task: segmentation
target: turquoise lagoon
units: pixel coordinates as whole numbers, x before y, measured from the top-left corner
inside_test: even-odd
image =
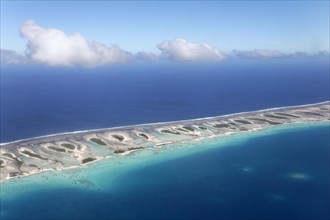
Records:
[[[5,182],[0,185],[0,211],[1,219],[164,219],[329,219],[329,143],[330,129],[329,122],[312,123],[278,126],[255,132],[242,133],[222,138],[216,138],[187,144],[171,145],[160,148],[135,152],[121,157],[103,160],[75,169],[46,172]]]

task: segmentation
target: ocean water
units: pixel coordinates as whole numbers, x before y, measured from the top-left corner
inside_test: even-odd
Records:
[[[59,172],[50,172],[6,182],[1,186],[0,211],[1,219],[131,219],[300,219],[329,219],[330,194],[329,189],[329,142],[330,128],[329,123],[308,124],[284,126],[277,128],[272,128],[259,132],[236,135],[232,137],[207,141],[196,145],[178,146],[146,153],[140,152],[118,160],[103,160],[82,169],[76,169]],[[303,179],[291,178],[292,173],[305,175]]]
[[[99,161],[79,169],[49,172],[27,177],[14,179],[0,185],[0,220],[25,219],[223,219],[329,219],[329,123],[317,123],[313,125],[307,124],[268,129],[261,132],[242,134],[231,137],[134,153],[122,158]],[[26,65],[1,65],[1,120],[0,143],[55,133],[145,123],[197,118],[277,107],[315,103],[329,100],[329,60],[278,59],[257,61],[249,60],[199,64],[183,63],[137,63],[130,65],[91,69],[66,68]],[[291,178],[292,173],[304,175],[303,179]]]
[[[1,89],[0,98],[1,102],[0,139],[1,143],[55,133],[155,122],[199,118],[276,107],[315,103],[329,100],[329,59],[304,60],[300,59],[277,59],[257,61],[250,60],[200,64],[184,63],[133,63],[129,65],[87,69],[79,68],[57,68],[44,66],[22,65],[1,65]]]

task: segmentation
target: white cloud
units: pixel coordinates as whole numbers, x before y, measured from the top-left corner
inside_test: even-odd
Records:
[[[270,50],[262,49],[264,50],[258,49],[256,50],[247,51],[243,51],[235,50],[233,52],[235,57],[236,56],[238,58],[277,58],[286,56],[287,55],[279,51],[275,50]]]
[[[20,55],[14,51],[10,50],[2,49],[0,49],[0,53],[1,63],[10,64],[16,64],[27,63],[28,61],[28,59],[24,56]]]
[[[109,47],[103,44],[95,42],[88,42],[84,37],[77,33],[70,35],[65,34],[63,31],[57,29],[51,28],[46,29],[40,26],[31,20],[24,23],[20,29],[22,36],[28,40],[27,52],[27,56],[34,61],[46,63],[52,66],[85,66],[90,67],[118,63],[125,63],[132,59],[132,55],[116,46]]]
[[[226,59],[244,59],[248,58],[257,59],[288,57],[324,57],[329,56],[329,51],[321,51],[315,54],[311,54],[303,52],[299,52],[291,54],[286,54],[276,50],[255,50],[247,51],[233,50],[232,53],[226,54],[222,53],[218,48],[213,47],[208,44],[191,43],[181,38],[175,38],[172,40],[164,41],[156,46],[161,51],[160,55],[143,51],[133,55],[126,51],[115,45],[109,46],[96,42],[87,41],[81,34],[77,33],[69,35],[58,29],[52,28],[43,28],[31,20],[25,22],[21,27],[20,31],[22,36],[28,40],[26,52],[24,56],[20,55],[13,51],[1,49],[1,63],[13,64],[24,63],[45,63],[52,66],[78,66],[93,67],[103,65],[108,65],[118,63],[125,63],[133,60],[156,61],[163,59],[174,61],[220,61]]]
[[[162,51],[162,56],[166,59],[177,61],[216,61],[225,59],[225,55],[221,53],[218,49],[211,46],[207,44],[203,44],[191,43],[181,38],[177,38],[168,41],[164,41],[157,46]]]
[[[319,51],[313,56],[320,57],[329,57],[330,55],[329,51]]]
[[[136,59],[146,61],[155,61],[159,60],[159,56],[156,55],[156,54],[148,52],[142,51],[137,53],[136,52],[135,57]]]

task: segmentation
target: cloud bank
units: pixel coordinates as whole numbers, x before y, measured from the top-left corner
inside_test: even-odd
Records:
[[[3,49],[0,49],[0,53],[1,63],[10,64],[19,64],[28,63],[29,61],[26,57],[18,54],[15,51]]]
[[[225,59],[226,56],[217,49],[207,44],[203,44],[191,43],[181,38],[177,38],[168,41],[164,41],[157,46],[161,51],[161,55],[163,58],[175,61],[217,61]]]
[[[275,50],[257,49],[259,50],[243,51],[235,50],[233,51],[234,57],[239,58],[246,58],[250,59],[261,58],[277,58],[287,56],[287,55],[279,51]]]
[[[33,21],[30,20],[24,23],[21,27],[20,31],[22,36],[28,40],[27,51],[27,56],[33,61],[44,63],[54,66],[84,66],[89,67],[119,63],[124,63],[129,61],[132,59],[132,55],[116,46],[109,47],[103,44],[95,42],[88,42],[84,37],[77,33],[70,35],[65,34],[63,31],[52,28],[47,29],[43,28]]]
[[[155,61],[159,60],[159,56],[153,53],[145,52],[146,51],[143,51],[139,52],[135,54],[135,58],[138,60],[147,61]]]
[[[96,42],[91,42],[85,39],[81,34],[77,33],[69,35],[58,29],[52,28],[43,28],[33,21],[29,20],[24,23],[20,29],[20,33],[28,41],[25,55],[20,55],[13,51],[1,49],[1,63],[11,64],[26,63],[44,63],[53,66],[75,66],[94,67],[119,63],[126,63],[132,61],[157,61],[162,60],[192,62],[214,61],[217,62],[227,59],[269,59],[286,57],[289,58],[306,58],[329,57],[329,51],[321,51],[315,54],[310,54],[305,52],[283,53],[277,50],[258,49],[254,50],[234,50],[228,53],[222,53],[219,49],[204,43],[202,44],[189,42],[182,38],[175,38],[171,40],[166,40],[157,45],[160,53],[158,54],[142,51],[134,54],[128,52],[115,45],[109,46]]]

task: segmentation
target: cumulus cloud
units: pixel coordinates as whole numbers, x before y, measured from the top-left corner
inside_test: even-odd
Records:
[[[135,58],[138,60],[147,61],[155,61],[159,60],[159,56],[156,55],[156,54],[148,52],[142,51],[143,52],[139,52],[135,54]]]
[[[296,52],[292,54],[290,54],[290,57],[297,58],[328,58],[330,55],[328,51],[319,51],[315,53],[310,53],[299,51]]]
[[[52,28],[43,28],[33,21],[29,20],[24,23],[20,29],[20,33],[28,41],[25,56],[20,55],[13,51],[7,50],[1,50],[1,63],[13,64],[34,62],[37,63],[44,63],[53,66],[79,66],[92,67],[104,65],[108,65],[118,63],[124,63],[135,60],[152,61],[164,60],[177,61],[220,61],[226,59],[247,59],[245,58],[257,59],[287,57],[329,57],[329,51],[323,51],[313,54],[302,52],[298,52],[290,54],[286,54],[276,50],[253,50],[249,51],[235,50],[228,54],[223,53],[217,48],[213,47],[208,44],[191,43],[181,38],[176,38],[164,41],[156,46],[160,51],[159,55],[143,51],[135,54],[134,55],[126,51],[115,45],[109,46],[96,42],[87,41],[80,33],[67,34],[58,29]]]
[[[10,64],[18,64],[27,63],[28,61],[28,59],[24,56],[20,55],[14,51],[10,50],[2,49],[0,49],[0,53],[1,63]]]
[[[123,50],[117,46],[108,46],[95,42],[88,42],[83,36],[78,33],[76,33],[69,35],[58,29],[50,28],[47,29],[40,26],[31,20],[24,23],[21,27],[20,31],[22,36],[28,40],[27,51],[27,56],[32,60],[38,62],[46,63],[52,66],[85,66],[90,67],[118,63],[123,63],[127,62],[133,58],[131,54]]]
[[[177,61],[217,61],[225,59],[225,55],[216,48],[212,47],[207,44],[203,44],[191,43],[181,38],[177,38],[168,41],[164,41],[157,46],[161,51],[161,56],[166,59]]]
[[[239,58],[253,58],[251,59],[258,58],[277,58],[286,56],[287,55],[277,50],[256,49],[258,50],[245,51],[233,50],[234,57]]]
[[[317,53],[313,54],[313,56],[318,57],[329,57],[330,55],[329,51],[318,51]]]

